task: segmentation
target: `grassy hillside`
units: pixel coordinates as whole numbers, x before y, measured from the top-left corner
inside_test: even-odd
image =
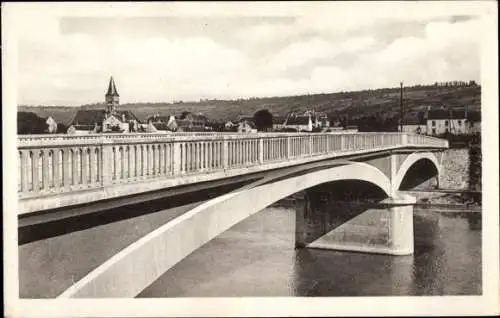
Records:
[[[143,120],[156,113],[163,115],[173,114],[177,115],[184,111],[199,112],[214,120],[224,120],[233,119],[240,115],[251,115],[260,109],[268,109],[276,116],[284,116],[292,111],[303,111],[310,109],[327,113],[331,117],[347,115],[351,118],[381,113],[385,116],[393,116],[399,113],[399,88],[387,88],[383,89],[296,96],[259,98],[232,100],[208,100],[197,102],[124,104],[120,105],[120,109],[133,111],[139,119]],[[427,109],[427,106],[438,107],[462,108],[467,105],[470,110],[480,110],[481,100],[481,86],[457,87],[445,87],[423,86],[405,88],[404,93],[405,112],[417,112]],[[19,106],[19,111],[31,111],[42,117],[52,116],[57,122],[69,123],[76,113],[78,107]],[[102,104],[81,106],[81,108],[104,108]]]

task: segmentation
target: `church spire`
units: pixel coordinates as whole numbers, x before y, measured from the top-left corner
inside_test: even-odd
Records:
[[[111,75],[108,87],[108,90],[106,96],[117,96],[119,97],[113,77]]]
[[[107,92],[105,96],[106,109],[108,113],[114,113],[116,109],[114,108],[119,105],[119,97],[113,77],[111,75],[110,79]]]

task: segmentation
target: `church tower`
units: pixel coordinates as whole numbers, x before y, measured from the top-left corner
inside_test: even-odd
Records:
[[[110,79],[107,92],[105,96],[106,110],[110,114],[115,112],[116,108],[119,104],[119,97],[113,77],[111,75]]]

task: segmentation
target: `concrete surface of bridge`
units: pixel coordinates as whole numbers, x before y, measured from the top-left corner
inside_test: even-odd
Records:
[[[352,134],[323,133],[319,134],[222,134],[170,135],[161,134],[19,137],[19,224],[33,224],[54,216],[64,218],[76,213],[89,213],[101,207],[145,201],[161,196],[222,182],[234,183],[249,180],[243,187],[207,201],[151,232],[121,251],[66,290],[60,297],[134,297],[163,273],[199,247],[237,223],[277,201],[297,192],[304,191],[304,201],[297,207],[296,230],[296,247],[326,248],[397,255],[411,254],[413,250],[412,198],[400,192],[439,175],[441,151],[448,147],[447,141],[420,135],[393,133],[358,133]],[[325,207],[334,208],[335,213],[325,213]]]

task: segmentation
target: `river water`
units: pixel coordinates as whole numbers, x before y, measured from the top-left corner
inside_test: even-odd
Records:
[[[481,218],[481,213],[467,212],[443,213],[436,211],[414,210],[415,253],[410,256],[391,256],[312,249],[295,249],[295,212],[293,207],[283,204],[267,208],[241,222],[197,250],[168,271],[141,293],[138,297],[172,297],[289,296],[358,296],[423,295],[481,295],[481,225],[476,222]],[[169,199],[158,203],[163,209],[157,210],[142,203],[140,207],[120,208],[113,212],[106,212],[109,217],[99,215],[94,218],[98,224],[88,228],[61,233],[57,236],[21,244],[19,250],[20,298],[50,298],[55,297],[119,251],[153,230],[196,206],[200,203],[181,199],[176,206]],[[467,186],[466,167],[467,152],[460,150],[450,150],[444,154],[442,186],[446,188],[459,188]],[[117,220],[109,223],[103,222],[114,215],[134,214],[136,208],[148,214]],[[452,196],[429,198],[436,203],[455,203]],[[74,220],[67,224],[54,224],[56,228],[72,229]],[[87,218],[83,224],[93,224]]]
[[[315,249],[295,249],[295,208],[278,206],[267,208],[233,227],[188,256],[142,292],[138,297],[195,297],[268,296],[380,296],[403,295],[481,295],[481,225],[477,223],[481,214],[472,212],[442,213],[415,209],[414,218],[415,252],[410,256],[390,256]]]

